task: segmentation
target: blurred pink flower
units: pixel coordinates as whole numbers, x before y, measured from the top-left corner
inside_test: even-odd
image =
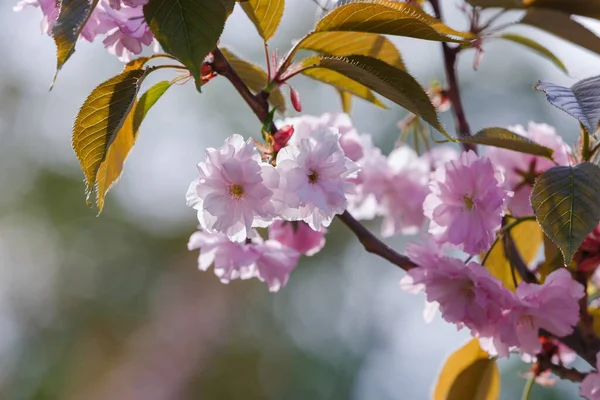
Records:
[[[600,351],[597,355],[596,367],[596,371],[589,373],[581,383],[580,390],[580,395],[585,398],[589,400],[600,400]]]
[[[503,309],[510,306],[512,299],[510,291],[502,286],[501,282],[490,274],[484,267],[477,263],[473,262],[466,264],[461,260],[444,255],[436,244],[426,242],[425,244],[410,243],[407,248],[407,255],[420,266],[409,270],[401,282],[401,287],[405,290],[412,293],[425,291],[428,303],[437,303],[443,319],[448,322],[457,324],[459,328],[465,326],[471,330],[473,334],[489,332],[502,317]]]
[[[47,34],[51,34],[52,29],[57,18],[59,13],[56,0],[20,0],[13,8],[15,12],[21,11],[24,7],[28,6],[39,7],[43,13],[43,17],[41,25],[42,33]]]
[[[533,184],[537,176],[555,165],[552,161],[546,158],[494,147],[488,147],[486,155],[490,158],[497,168],[501,169],[505,175],[504,188],[514,192],[514,196],[506,202],[512,214],[518,217],[533,215],[533,211],[530,204],[530,197]],[[537,143],[554,150],[553,159],[559,165],[569,165],[569,155],[571,150],[551,126],[544,124],[538,124],[530,122],[526,131],[521,125],[509,127],[508,129]]]
[[[198,218],[202,227],[212,233],[220,232],[225,234],[234,241],[243,241],[248,237],[257,236],[252,227],[266,227],[275,215],[275,210],[272,202],[273,190],[277,190],[279,179],[276,170],[270,165],[261,163],[259,154],[251,138],[244,142],[243,136],[233,135],[226,140],[224,145],[219,149],[210,148],[206,149],[206,160],[198,164],[199,178],[190,185],[187,195],[187,205],[198,210]]]
[[[277,220],[272,223],[269,228],[269,238],[273,240],[278,241],[285,246],[293,249],[304,255],[311,256],[319,252],[324,247],[326,230],[319,232],[311,229],[309,225],[301,221],[281,221]]]
[[[280,173],[281,179],[281,188],[285,197],[286,208],[282,216],[288,220],[302,220],[315,230],[320,231],[329,225],[334,215],[343,213],[347,206],[346,195],[352,192],[354,185],[350,180],[355,177],[359,169],[358,165],[345,156],[339,142],[339,133],[331,128],[324,128],[312,132],[310,137],[301,139],[299,146],[289,145],[279,152],[277,158],[277,169]]]
[[[502,356],[507,356],[510,349],[516,347],[522,352],[530,354],[538,354],[542,349],[542,345],[539,339],[539,330],[543,329],[558,337],[565,336],[573,332],[573,326],[579,322],[579,301],[584,295],[584,289],[582,285],[572,279],[570,272],[564,267],[550,274],[542,285],[520,282],[515,295],[518,301],[504,312],[503,319],[497,324],[492,340],[496,352]]]
[[[430,187],[431,192],[426,198],[423,204],[425,215],[432,220],[428,230],[439,243],[449,243],[457,246],[469,254],[477,254],[488,249],[494,239],[496,230],[500,227],[502,218],[504,214],[503,205],[508,193],[500,187],[503,181],[502,174],[495,170],[489,159],[478,157],[473,151],[463,152],[458,160],[448,162],[435,171]]]
[[[285,246],[275,240],[268,240],[264,242],[251,245],[253,251],[258,255],[254,265],[256,270],[257,277],[268,285],[269,291],[276,292],[282,287],[286,285],[288,281],[290,273],[294,270],[297,265],[300,253],[293,249]]]

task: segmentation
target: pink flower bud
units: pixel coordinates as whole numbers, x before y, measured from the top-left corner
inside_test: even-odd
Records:
[[[290,89],[290,97],[292,104],[294,108],[297,112],[301,112],[302,111],[302,107],[299,94],[291,85],[289,85]]]
[[[274,141],[273,148],[274,152],[278,152],[286,146],[290,138],[294,132],[294,127],[291,125],[285,125],[276,132],[273,136]]]

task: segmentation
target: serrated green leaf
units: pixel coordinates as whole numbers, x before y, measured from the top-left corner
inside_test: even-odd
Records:
[[[500,374],[498,368],[494,359],[490,359],[488,354],[480,348],[478,339],[472,339],[465,345],[456,351],[446,360],[437,382],[432,399],[435,400],[498,400],[500,389]]]
[[[268,82],[268,74],[262,68],[235,55],[230,49],[224,48],[220,48],[221,52],[224,54],[228,61],[236,72],[253,93],[258,93],[265,88]],[[286,111],[285,98],[279,88],[273,88],[267,101],[283,115]]]
[[[486,128],[469,137],[459,138],[457,140],[464,143],[471,143],[485,145],[502,148],[528,154],[540,156],[552,159],[553,150],[547,147],[538,144],[529,139],[503,128],[492,127],[490,128]]]
[[[406,70],[406,67],[398,50],[392,42],[384,36],[377,34],[373,34],[357,32],[315,32],[307,36],[298,43],[297,47],[300,49],[312,50],[324,55],[337,56],[363,55],[378,59],[387,63],[399,69]]]
[[[521,20],[520,23],[535,27],[596,53],[600,55],[600,38],[595,34],[584,26],[573,20],[570,15],[559,11],[538,8],[529,10]]]
[[[566,265],[570,264],[573,256],[585,238],[598,224],[600,220],[600,169],[593,164],[587,162],[572,166],[562,166],[554,167],[545,172],[537,179],[532,191],[531,202],[536,217],[544,232],[561,250]]]
[[[380,60],[365,56],[333,57],[313,57],[303,60],[300,64],[299,68],[305,71],[314,68],[323,68],[331,70],[343,75],[378,93],[420,117],[447,137],[453,140],[439,121],[438,115],[427,94],[418,82],[407,72],[393,67]]]
[[[344,75],[333,70],[325,68],[312,68],[304,71],[302,74],[313,79],[332,85],[337,89],[356,96],[374,104],[382,108],[387,108],[373,93],[369,88],[352,79],[351,79]]]
[[[284,12],[285,0],[249,0],[239,4],[256,27],[260,35],[264,40],[266,42],[276,33],[282,18]]]
[[[216,45],[221,35],[228,15],[224,2],[212,0],[150,0],[144,7],[144,16],[152,32],[165,51],[175,57],[189,69],[195,79],[197,89],[201,92],[201,66],[205,58]]]
[[[102,211],[107,193],[118,180],[122,174],[124,165],[129,153],[133,147],[137,138],[140,127],[144,119],[148,112],[172,85],[172,82],[167,81],[163,81],[156,84],[143,94],[138,101],[136,101],[132,110],[127,117],[123,125],[117,134],[115,139],[108,149],[105,159],[101,162],[97,172],[95,185],[96,191],[96,201],[100,213]]]
[[[536,221],[524,221],[512,228],[510,232],[511,237],[515,244],[521,258],[528,265],[535,259],[543,242],[544,235],[539,225]],[[502,240],[498,240],[491,249],[489,254],[484,262],[484,266],[491,274],[502,282],[504,286],[512,291],[516,291],[512,275],[510,261],[506,255]],[[516,274],[517,283],[521,281],[519,274]],[[515,221],[512,218],[509,222]]]
[[[385,34],[412,37],[427,40],[450,42],[463,42],[465,38],[474,38],[472,34],[455,30],[447,26],[440,21],[426,13],[420,8],[404,3],[384,0],[376,1],[363,1],[342,5],[334,9],[322,18],[315,27],[315,32],[346,31]]]
[[[92,189],[96,179],[98,169],[101,163],[105,158],[110,145],[112,144],[134,105],[141,82],[147,74],[148,70],[127,70],[99,85],[88,97],[81,108],[74,124],[72,142],[73,148],[79,160],[86,179],[88,193]]]
[[[561,60],[557,57],[549,50],[545,47],[531,39],[519,35],[507,33],[499,36],[499,38],[513,42],[524,46],[532,50],[541,55],[549,60],[553,63],[564,72],[568,73],[566,67]]]
[[[57,47],[57,70],[54,78],[55,80],[58,73],[63,66],[75,51],[75,46],[83,28],[91,15],[99,0],[58,0],[57,5],[60,11],[56,21],[52,28],[52,35]]]
[[[575,118],[584,126],[589,133],[594,133],[598,128],[600,124],[600,76],[596,76],[579,81],[570,88],[564,87],[550,82],[540,81],[533,87],[537,90],[545,93],[548,101],[553,105]]]

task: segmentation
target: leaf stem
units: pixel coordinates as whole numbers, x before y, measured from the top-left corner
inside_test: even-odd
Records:
[[[531,374],[533,375],[527,379],[524,389],[522,393],[521,400],[529,400],[530,398],[531,393],[535,383],[535,375]]]
[[[443,42],[442,46],[444,58],[444,65],[448,83],[448,89],[447,93],[451,103],[455,121],[457,135],[462,138],[471,136],[471,131],[464,109],[461,98],[460,89],[456,72],[457,56],[461,49],[460,47],[455,47],[451,48],[447,43]],[[437,19],[442,20],[442,11],[438,0],[432,0],[430,1]],[[462,143],[463,149],[466,151],[470,150],[477,151],[476,145],[471,143]]]

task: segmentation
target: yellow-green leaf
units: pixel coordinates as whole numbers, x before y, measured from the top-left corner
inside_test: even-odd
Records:
[[[472,339],[467,344],[456,351],[447,359],[440,374],[438,381],[434,390],[433,400],[497,400],[500,392],[500,375],[495,359],[490,359],[487,353],[481,350],[478,339]]]
[[[382,108],[387,108],[373,93],[369,88],[346,76],[333,70],[325,68],[312,68],[303,71],[303,75],[311,78],[331,85],[340,90],[342,90],[372,103]]]
[[[86,179],[88,194],[96,180],[97,172],[101,162],[105,159],[109,147],[115,139],[134,105],[141,82],[147,74],[147,70],[127,70],[99,85],[88,97],[81,108],[74,124],[72,142],[74,150],[79,160]]]
[[[236,72],[253,93],[258,93],[264,89],[268,82],[268,75],[263,69],[258,66],[240,58],[227,48],[220,48],[220,49]],[[285,99],[280,89],[278,88],[273,88],[268,99],[269,103],[281,113],[285,113],[286,109]]]
[[[473,34],[457,31],[447,26],[440,21],[426,13],[420,8],[405,3],[386,0],[361,1],[343,5],[336,8],[322,18],[316,25],[315,32],[346,31],[385,34],[411,37],[428,40],[451,42],[463,42],[465,38],[473,38]]]
[[[170,81],[163,81],[154,85],[135,102],[134,107],[127,117],[123,125],[117,134],[115,139],[109,147],[105,158],[99,166],[96,178],[96,199],[99,212],[101,212],[103,208],[106,195],[122,174],[124,164],[130,151],[135,143],[141,125],[148,112],[172,85]]]
[[[205,58],[216,45],[222,33],[228,14],[226,6],[222,1],[214,0],[149,0],[144,7],[144,15],[150,29],[165,51],[175,57],[189,69],[195,79],[197,90],[201,92],[201,66]]]
[[[486,128],[469,137],[459,138],[457,140],[464,143],[472,143],[502,148],[528,154],[545,157],[551,159],[553,154],[553,150],[547,147],[537,144],[529,139],[503,128],[491,127],[493,128]]]
[[[528,38],[519,35],[507,33],[499,36],[502,39],[517,43],[526,47],[536,52],[549,60],[553,63],[564,72],[568,73],[566,67],[561,60],[545,47],[538,43]]]
[[[345,90],[343,90],[337,89],[338,93],[340,96],[342,107],[343,112],[347,114],[350,114],[352,106],[352,97],[351,93],[350,93]]]
[[[275,34],[277,30],[284,12],[285,0],[248,0],[240,3],[240,4],[245,12],[256,27],[261,37],[266,41],[267,41]]]
[[[399,69],[406,70],[403,60],[396,46],[388,39],[383,35],[357,32],[315,32],[307,36],[300,41],[297,46],[300,49],[312,50],[324,55],[339,56],[364,55],[381,60]]]
[[[75,51],[75,46],[83,28],[91,15],[99,0],[59,0],[57,6],[60,10],[58,17],[52,29],[52,35],[55,41],[57,48],[57,74],[62,67]]]
[[[439,121],[436,109],[432,104],[428,95],[418,82],[407,72],[394,67],[380,60],[365,56],[333,57],[312,57],[301,62],[299,68],[305,71],[314,68],[323,68],[331,70],[343,75],[378,93],[420,117],[446,136],[453,140]]]
[[[593,164],[585,162],[574,166],[557,166],[546,171],[537,179],[532,191],[531,202],[535,214],[544,232],[561,250],[566,265],[570,264],[573,256],[585,238],[598,224],[600,217],[600,168]]]
[[[522,260],[529,265],[537,256],[543,241],[544,236],[539,224],[535,221],[523,221],[510,230],[510,234],[513,241]],[[485,261],[484,266],[490,273],[501,281],[509,290],[516,291],[512,275],[510,262],[506,256],[502,240],[498,240],[491,249],[489,254]],[[519,274],[515,274],[517,283],[521,281]]]
[[[584,26],[573,20],[570,15],[559,11],[538,8],[534,8],[527,11],[520,23],[529,25],[545,31],[563,39],[587,49],[600,55],[600,38],[595,34]]]

